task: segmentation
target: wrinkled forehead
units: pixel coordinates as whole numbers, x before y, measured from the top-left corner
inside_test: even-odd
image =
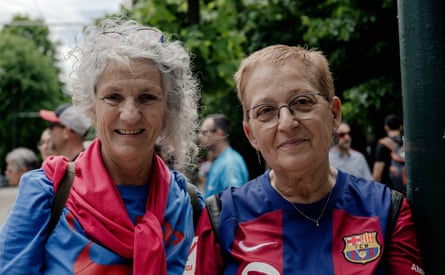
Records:
[[[310,73],[304,65],[294,60],[283,60],[279,62],[270,61],[261,63],[251,68],[249,72],[245,76],[242,101],[243,105],[249,105],[252,99],[262,95],[262,91],[273,91],[272,96],[281,91],[288,92],[302,91],[309,92],[319,92],[321,87],[320,86],[316,76],[312,73]]]
[[[342,123],[341,123],[338,128],[337,131],[338,132],[350,132],[350,128],[349,125]]]

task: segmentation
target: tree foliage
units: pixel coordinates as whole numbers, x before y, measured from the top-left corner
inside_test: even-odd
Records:
[[[202,84],[201,115],[218,112],[226,114],[234,123],[235,133],[233,139],[236,147],[252,158],[252,154],[243,135],[241,126],[242,116],[241,107],[236,97],[233,76],[242,58],[256,50],[271,44],[301,45],[310,48],[319,48],[328,57],[335,80],[337,94],[343,101],[343,116],[356,128],[360,128],[363,138],[359,145],[360,137],[353,137],[357,148],[364,149],[365,143],[372,142],[372,135],[383,135],[382,122],[384,117],[389,113],[402,114],[397,18],[396,0],[259,0],[199,0],[200,8],[199,24],[190,24],[187,15],[187,1],[179,0],[142,0],[133,1],[134,5],[127,9],[123,8],[123,13],[144,24],[157,26],[161,29],[177,36],[194,55],[195,71]],[[249,166],[257,166],[256,154]]]
[[[242,111],[236,95],[233,76],[242,58],[256,50],[271,44],[301,45],[322,50],[329,59],[335,79],[337,93],[343,101],[343,117],[353,125],[362,129],[363,135],[376,136],[383,134],[382,125],[383,117],[389,113],[402,114],[396,0],[390,0],[187,0],[133,0],[130,8],[122,7],[120,15],[125,15],[147,25],[153,25],[182,41],[192,54],[195,74],[201,82],[201,116],[211,113],[225,113],[234,124],[233,145],[248,158],[252,158],[250,167],[256,166],[256,156],[248,144],[242,132]],[[64,95],[60,93],[62,85],[58,80],[59,70],[57,66],[56,47],[48,38],[49,30],[41,20],[36,20],[36,24],[20,26],[16,25],[5,26],[0,33],[0,86],[1,108],[5,128],[14,130],[11,125],[16,125],[17,133],[2,133],[3,144],[0,148],[0,158],[13,146],[34,143],[39,133],[25,129],[42,128],[36,123],[32,123],[16,114],[47,108],[54,108]],[[199,9],[199,16],[189,17],[188,4]],[[17,16],[12,21],[27,21],[27,17]]]
[[[39,110],[45,108],[53,109],[58,103],[67,98],[62,95],[62,83],[58,80],[60,70],[56,65],[56,52],[48,37],[48,28],[39,24],[36,26],[5,26],[0,33],[0,115],[2,119],[0,123],[4,130],[0,132],[0,163],[4,162],[5,154],[17,146],[25,146],[37,152],[36,145],[45,124],[38,116]],[[17,17],[13,20],[30,20],[23,17]]]

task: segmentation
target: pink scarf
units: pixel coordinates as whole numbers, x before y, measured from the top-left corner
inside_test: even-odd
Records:
[[[80,223],[89,238],[127,259],[133,260],[133,275],[148,274],[166,274],[166,259],[161,225],[163,220],[169,189],[170,173],[167,167],[160,157],[154,154],[150,184],[145,214],[138,224],[134,226],[129,217],[116,185],[110,177],[103,163],[100,151],[100,142],[97,138],[77,159],[75,165],[75,179],[66,205]],[[67,167],[68,159],[64,157],[59,156],[49,158],[42,167],[49,179],[53,181],[56,191]]]

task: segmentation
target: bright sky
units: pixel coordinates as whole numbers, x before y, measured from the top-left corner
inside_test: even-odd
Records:
[[[70,70],[71,65],[64,57],[69,48],[74,42],[75,35],[80,36],[82,28],[91,24],[96,19],[108,14],[112,14],[118,11],[122,3],[128,3],[130,0],[1,0],[0,17],[0,29],[6,23],[11,21],[13,16],[18,14],[27,16],[32,19],[43,18],[45,23],[49,25],[52,40],[59,41],[63,44],[59,50],[62,69],[66,75]],[[64,75],[61,79],[64,80]]]

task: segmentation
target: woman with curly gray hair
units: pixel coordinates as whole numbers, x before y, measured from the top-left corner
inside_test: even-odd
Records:
[[[0,273],[5,274],[12,271],[25,270],[29,273],[62,274],[92,273],[133,274],[182,274],[194,232],[192,207],[187,191],[187,180],[183,174],[166,166],[163,157],[169,157],[174,169],[183,170],[193,161],[198,147],[194,144],[197,126],[197,83],[191,74],[189,54],[178,41],[170,41],[156,28],[139,25],[135,22],[116,19],[105,19],[100,25],[86,29],[84,43],[71,52],[75,59],[73,75],[73,104],[91,118],[96,128],[97,137],[74,163],[75,176],[63,213],[51,234],[47,231],[54,195],[68,166],[68,160],[60,156],[51,158],[45,162],[42,169],[28,174],[24,179],[23,189],[0,235]],[[201,207],[204,202],[200,196]]]

